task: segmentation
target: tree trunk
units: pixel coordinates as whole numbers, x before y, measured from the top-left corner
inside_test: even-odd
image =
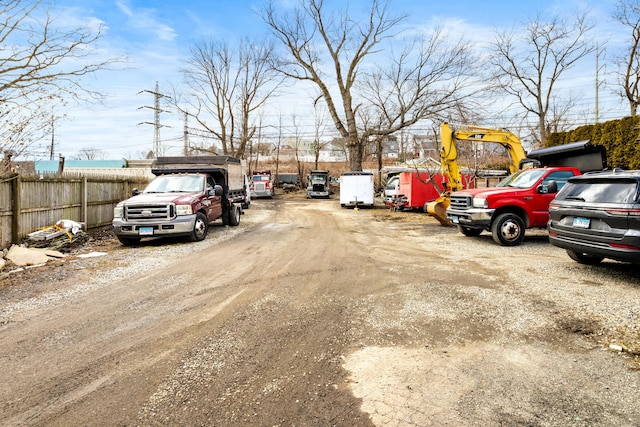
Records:
[[[349,150],[349,163],[351,171],[362,171],[363,144],[358,140],[354,143],[350,142],[348,146]]]
[[[542,113],[539,116],[540,143],[540,147],[538,148],[542,148],[546,147],[546,144],[548,131],[546,127],[545,121],[545,117]]]

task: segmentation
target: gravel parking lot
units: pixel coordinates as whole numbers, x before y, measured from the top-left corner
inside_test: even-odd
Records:
[[[238,227],[214,226],[205,242],[151,241],[139,247],[123,248],[109,232],[94,235],[94,240],[59,262],[10,275],[0,281],[0,425],[309,425],[367,426],[522,425],[550,426],[640,425],[640,275],[637,266],[607,261],[596,267],[576,264],[563,251],[548,244],[544,230],[532,231],[519,247],[498,247],[489,234],[469,238],[421,213],[392,212],[382,207],[356,210],[340,208],[337,200],[308,200],[298,193],[254,201]],[[80,252],[103,251],[103,257],[78,258]]]

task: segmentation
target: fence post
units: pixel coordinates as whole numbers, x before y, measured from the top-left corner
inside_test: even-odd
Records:
[[[21,199],[21,180],[19,175],[16,175],[12,181],[11,188],[12,211],[12,215],[11,236],[12,236],[11,243],[15,243],[19,242],[20,230]]]
[[[82,199],[81,204],[81,222],[84,222],[85,226],[85,230],[89,230],[88,217],[88,180],[86,176],[83,176],[82,181],[81,187],[82,196],[81,194]]]

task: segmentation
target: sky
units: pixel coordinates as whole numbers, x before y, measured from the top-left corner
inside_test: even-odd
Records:
[[[181,1],[147,0],[56,0],[54,11],[58,23],[71,26],[103,24],[104,35],[95,46],[104,57],[127,57],[127,62],[115,67],[122,69],[105,70],[83,80],[83,86],[107,95],[103,103],[68,105],[63,113],[67,116],[57,122],[53,141],[55,157],[77,158],[82,150],[98,150],[105,159],[137,159],[153,149],[154,134],[153,93],[157,82],[159,93],[170,95],[183,84],[182,70],[189,56],[189,48],[205,40],[224,40],[233,42],[243,36],[260,37],[269,32],[257,12],[264,0],[185,0]],[[596,25],[597,39],[607,46],[606,56],[626,42],[627,30],[610,18],[615,0],[571,0],[503,1],[459,0],[452,2],[429,0],[391,0],[392,11],[407,15],[405,26],[417,29],[440,24],[449,31],[469,38],[475,43],[486,43],[497,30],[516,30],[538,15],[544,16],[568,14],[575,17],[575,11],[588,10]],[[168,110],[160,114],[160,138],[165,155],[181,155],[183,145],[184,119],[177,112]],[[594,102],[595,72],[594,57],[575,69],[573,77],[564,84],[585,93],[585,102]],[[284,115],[309,108],[308,88],[298,88],[285,100],[281,99],[271,105],[270,109]],[[625,116],[626,110],[609,90],[603,89],[599,96],[600,102],[611,106],[600,108],[604,119],[613,119]],[[45,141],[29,151],[32,160],[49,159],[51,144]],[[598,79],[613,84],[613,65],[606,65]],[[274,0],[280,11],[292,7],[298,0]],[[348,6],[354,10],[369,4],[369,0],[351,0]],[[338,0],[326,0],[327,4],[345,4]]]

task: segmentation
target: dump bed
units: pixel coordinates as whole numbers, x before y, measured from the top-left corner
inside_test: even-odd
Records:
[[[219,156],[186,156],[160,157],[156,159],[152,166],[152,174],[157,175],[175,173],[207,173],[213,175],[217,183],[224,186],[231,193],[245,190],[245,184],[243,168],[240,159],[229,156],[217,155]],[[221,178],[223,181],[219,182]]]
[[[588,141],[577,142],[539,149],[527,153],[527,158],[521,162],[521,168],[532,160],[538,162],[533,166],[538,166],[549,167],[553,166],[560,167],[573,167],[578,169],[583,173],[593,171],[599,171],[607,168],[607,161],[606,150],[604,146],[597,144],[592,144]]]

